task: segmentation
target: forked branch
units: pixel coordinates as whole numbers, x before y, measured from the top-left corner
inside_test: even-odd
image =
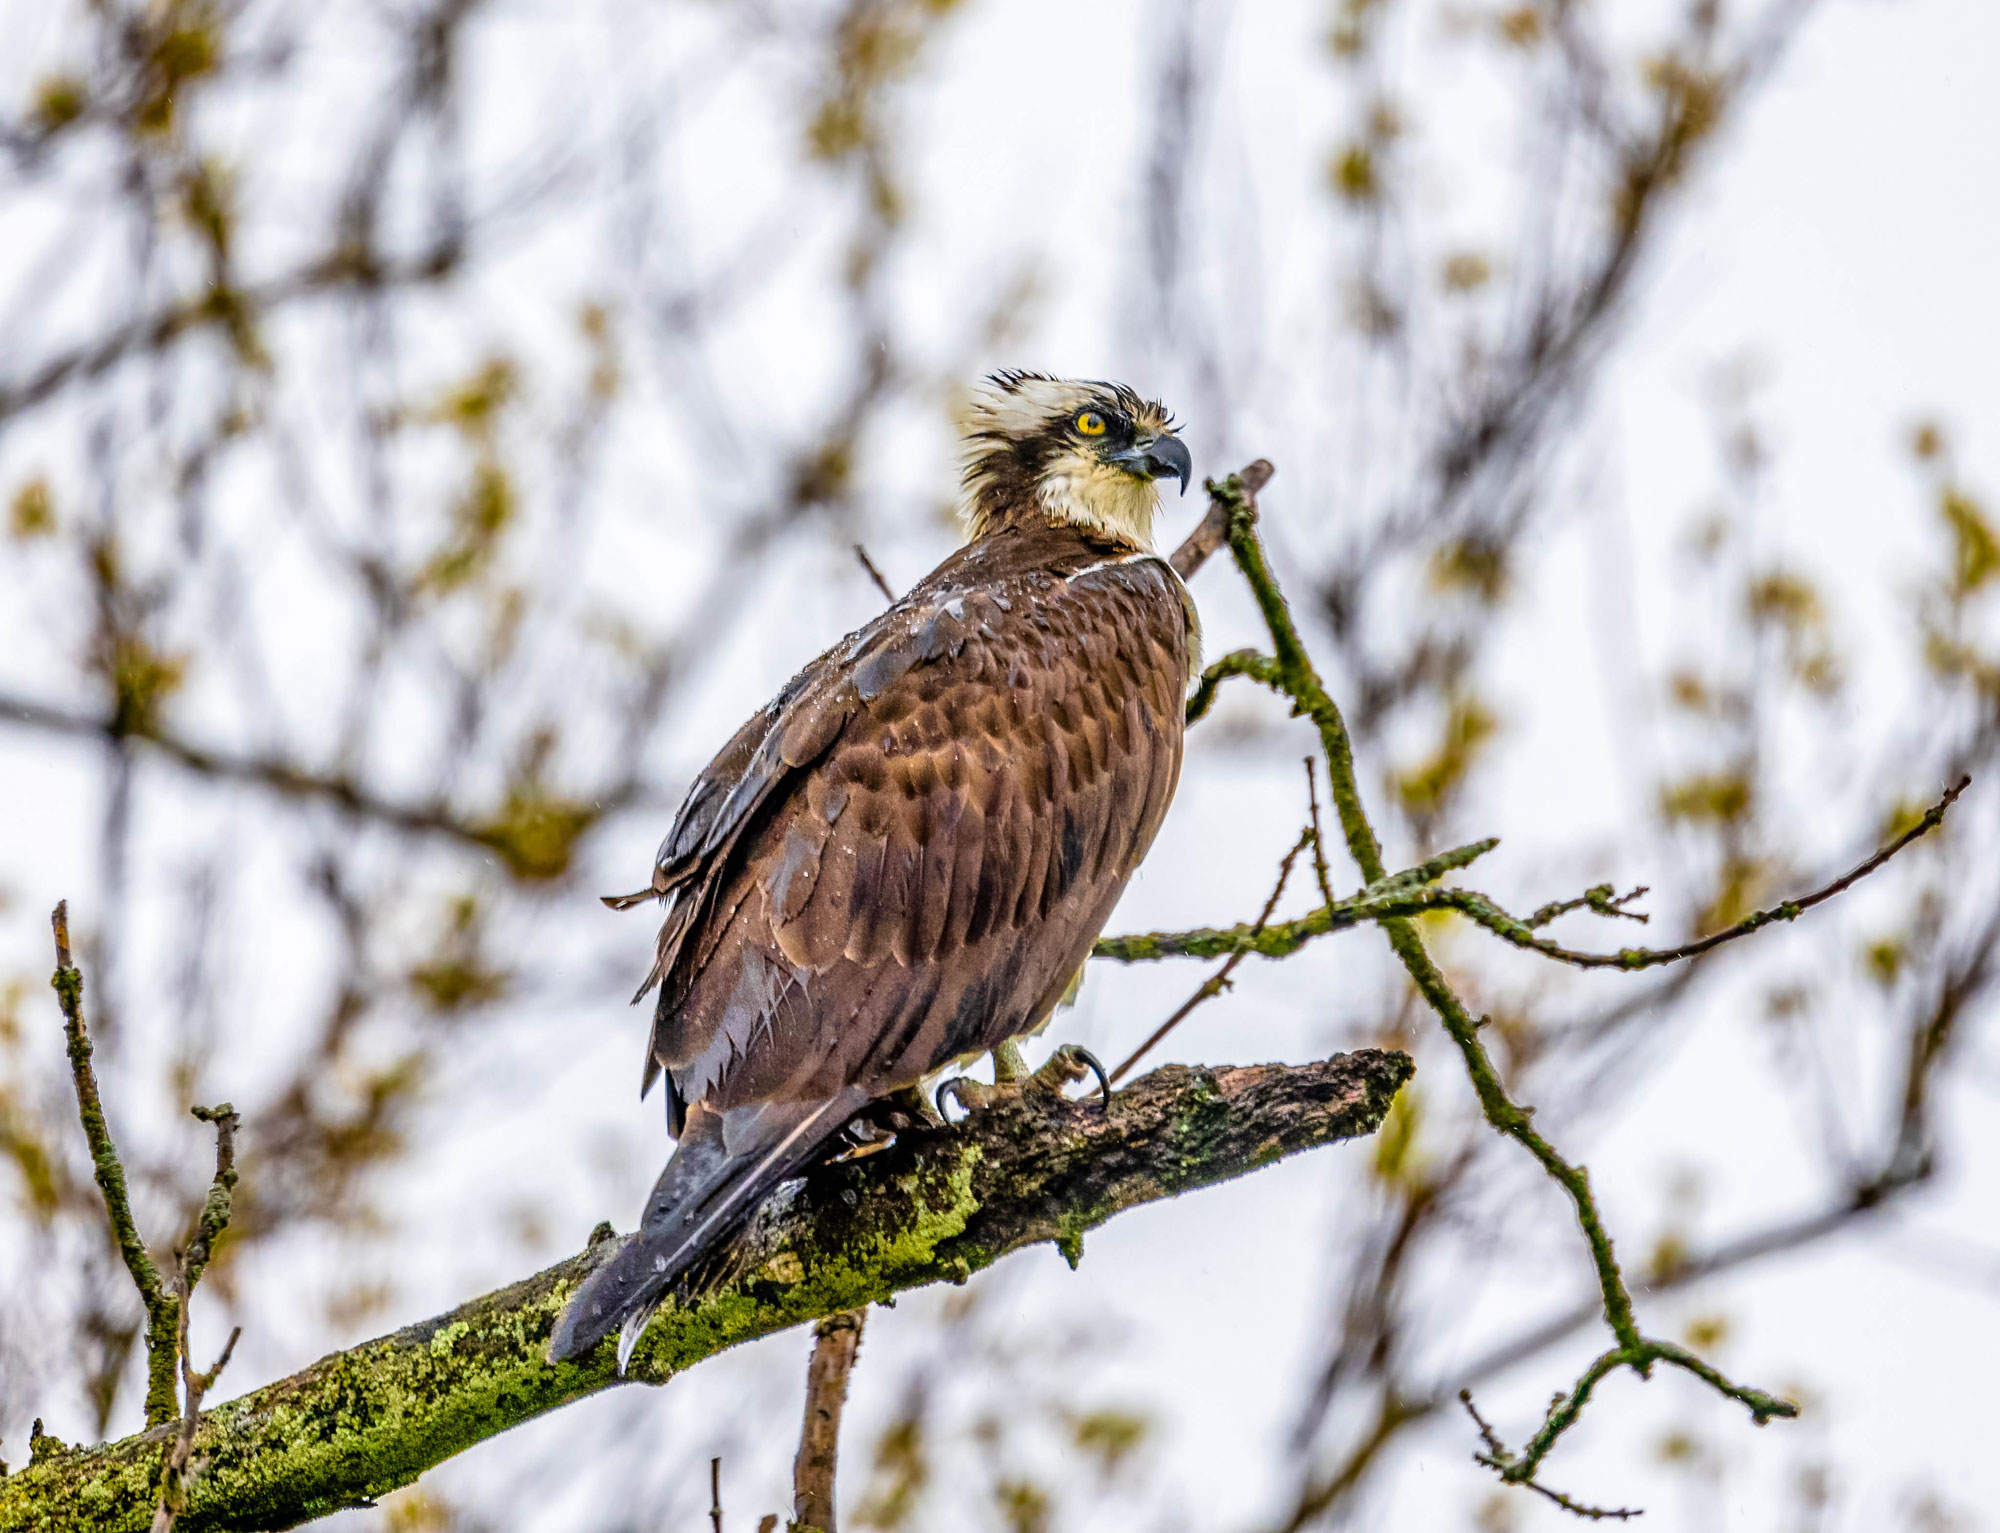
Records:
[[[148,1378],[145,1407],[149,1427],[171,1421],[178,1413],[175,1384],[178,1301],[163,1282],[159,1271],[137,1230],[130,1204],[124,1168],[106,1118],[92,1063],[93,1049],[83,1012],[83,977],[72,961],[66,899],[51,914],[57,964],[52,980],[62,1011],[74,1090],[96,1180],[104,1201],[113,1239],[145,1307]]]
[[[138,1234],[130,1205],[124,1168],[108,1126],[92,1062],[93,1051],[82,1007],[83,977],[72,959],[66,900],[51,913],[57,965],[52,981],[63,1013],[72,1076],[79,1112],[113,1237],[147,1312],[148,1382],[146,1409],[148,1426],[155,1429],[180,1417],[180,1425],[168,1444],[159,1477],[159,1495],[152,1522],[153,1533],[169,1533],[187,1503],[190,1464],[203,1398],[228,1362],[238,1338],[234,1330],[216,1363],[204,1373],[193,1369],[188,1343],[190,1298],[230,1217],[233,1191],[237,1181],[234,1147],[239,1118],[230,1105],[191,1108],[192,1116],[216,1127],[216,1172],[185,1247],[178,1252],[173,1282],[169,1288]],[[184,1395],[176,1399],[176,1367]]]
[[[1492,838],[1448,851],[1424,863],[1387,877],[1344,900],[1330,900],[1302,917],[1288,922],[1257,921],[1228,928],[1204,928],[1099,939],[1093,956],[1130,963],[1179,956],[1209,957],[1254,952],[1273,959],[1287,956],[1317,937],[1357,926],[1443,911],[1457,912],[1514,946],[1578,968],[1637,971],[1696,958],[1778,922],[1787,922],[1851,887],[1938,826],[1971,780],[1963,776],[1910,827],[1851,869],[1807,893],[1754,912],[1716,932],[1670,949],[1626,948],[1609,953],[1575,950],[1538,935],[1539,928],[1561,915],[1584,907],[1604,916],[1646,921],[1647,915],[1623,907],[1646,892],[1643,887],[1615,897],[1609,885],[1598,886],[1579,897],[1547,904],[1525,919],[1512,915],[1482,891],[1458,887],[1433,887],[1435,880],[1472,862],[1499,844]]]
[[[1488,1124],[1526,1149],[1569,1198],[1591,1255],[1603,1316],[1616,1344],[1593,1362],[1569,1392],[1557,1396],[1535,1434],[1518,1454],[1509,1450],[1466,1400],[1487,1449],[1477,1457],[1508,1483],[1526,1486],[1581,1517],[1623,1519],[1637,1512],[1589,1507],[1539,1483],[1537,1471],[1604,1377],[1623,1367],[1648,1377],[1656,1362],[1683,1369],[1747,1408],[1757,1424],[1797,1414],[1795,1403],[1730,1380],[1686,1348],[1643,1335],[1584,1167],[1567,1161],[1532,1125],[1532,1110],[1512,1101],[1479,1035],[1484,1021],[1471,1016],[1429,954],[1413,918],[1437,910],[1454,910],[1511,944],[1578,967],[1632,971],[1693,959],[1778,921],[1788,921],[1853,886],[1938,825],[1968,783],[1962,778],[1917,822],[1855,867],[1811,891],[1679,947],[1594,953],[1571,949],[1540,935],[1540,929],[1567,912],[1586,908],[1604,917],[1646,918],[1626,908],[1644,889],[1619,896],[1607,885],[1541,907],[1523,920],[1477,890],[1436,886],[1439,877],[1468,865],[1497,843],[1488,840],[1450,851],[1416,868],[1390,875],[1360,794],[1346,722],[1315,671],[1258,539],[1256,495],[1271,474],[1261,459],[1243,474],[1207,485],[1212,499],[1203,546],[1185,545],[1173,562],[1186,576],[1224,541],[1255,596],[1271,640],[1271,654],[1239,649],[1207,669],[1188,707],[1191,721],[1206,712],[1221,682],[1246,675],[1284,696],[1318,728],[1335,812],[1364,886],[1358,894],[1336,901],[1322,876],[1320,906],[1298,920],[1272,923],[1270,906],[1257,921],[1234,927],[1120,937],[1098,942],[1095,955],[1132,963],[1174,956],[1286,956],[1318,936],[1370,922],[1380,926],[1413,983],[1456,1044]]]

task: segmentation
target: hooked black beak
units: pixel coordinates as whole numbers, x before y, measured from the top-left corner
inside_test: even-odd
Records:
[[[1140,477],[1155,479],[1172,476],[1179,480],[1181,493],[1185,494],[1192,472],[1191,455],[1181,439],[1170,433],[1165,433],[1148,442],[1137,444],[1117,455],[1117,460]]]

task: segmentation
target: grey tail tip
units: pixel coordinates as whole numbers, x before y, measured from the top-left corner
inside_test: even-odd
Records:
[[[564,1311],[546,1349],[546,1360],[552,1364],[571,1362],[591,1354],[615,1329],[621,1332],[618,1371],[621,1378],[639,1334],[657,1306],[650,1303],[633,1314],[617,1317],[604,1316],[597,1305],[588,1305],[589,1313],[583,1313],[574,1305]]]
[[[641,1338],[660,1305],[655,1301],[631,1311],[615,1324],[560,1325],[548,1344],[545,1354],[546,1361],[552,1365],[575,1361],[594,1352],[615,1330],[618,1338],[616,1371],[619,1378],[623,1379]]]
[[[621,1375],[646,1324],[679,1277],[710,1252],[727,1246],[771,1189],[798,1172],[818,1155],[825,1139],[867,1102],[867,1092],[850,1086],[825,1102],[798,1104],[792,1120],[780,1120],[769,1130],[776,1140],[732,1155],[724,1139],[724,1114],[707,1112],[688,1124],[649,1198],[641,1230],[583,1276],[555,1327],[546,1353],[552,1363],[568,1362],[594,1350],[614,1331],[620,1332],[619,1367]]]
[[[653,1316],[657,1305],[647,1305],[628,1314],[619,1327],[617,1355],[617,1372],[620,1379],[625,1378],[629,1362],[645,1329]]]
[[[589,1276],[564,1307],[545,1350],[548,1363],[555,1364],[574,1361],[591,1353],[615,1330],[628,1323],[636,1310],[641,1328],[657,1307],[658,1296],[647,1296],[634,1306],[631,1293],[621,1294],[602,1281],[592,1282],[619,1266],[619,1252]],[[630,1349],[621,1347],[620,1376]]]
[[[581,1342],[580,1332],[581,1327],[571,1323],[572,1315],[565,1311],[549,1341],[545,1355],[548,1363],[557,1364],[572,1361],[589,1348]]]

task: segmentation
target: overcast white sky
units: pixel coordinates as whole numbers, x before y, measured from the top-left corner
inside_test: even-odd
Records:
[[[2000,8],[1988,0],[1830,0],[1692,200],[1598,403],[1575,464],[1594,511],[1556,526],[1511,644],[1503,706],[1522,743],[1484,801],[1505,841],[1493,876],[1528,886],[1553,867],[1535,848],[1603,842],[1653,789],[1629,770],[1646,715],[1615,700],[1697,636],[1659,568],[1716,479],[1706,394],[1719,367],[1749,358],[1764,381],[1755,408],[1778,450],[1770,508],[1756,535],[1817,576],[1856,631],[1885,646],[1901,636],[1892,599],[1913,577],[1931,534],[1903,437],[1919,415],[1943,420],[1974,488],[2000,489]],[[1768,1528],[1799,1464],[1821,1453],[1856,1493],[1845,1527],[1889,1527],[1916,1484],[1936,1488],[1976,1526],[2000,1500],[1989,1385],[2000,1343],[2000,1130],[1965,1120],[1952,1133],[1965,1154],[1908,1220],[1736,1279],[1664,1313],[1727,1312],[1736,1328],[1721,1361],[1740,1378],[1810,1389],[1811,1418],[1754,1432],[1737,1411],[1679,1379],[1613,1383],[1548,1475],[1582,1497],[1648,1505],[1656,1526]],[[1046,1249],[1012,1259],[995,1301],[1025,1329],[1053,1312],[1094,1317],[1125,1341],[1104,1387],[1162,1404],[1172,1432],[1154,1463],[1188,1528],[1235,1527],[1285,1498],[1284,1441],[1321,1322],[1331,1213],[1363,1150],[1328,1151],[1230,1187],[1122,1217],[1090,1240],[1081,1280]],[[928,156],[916,169],[925,243],[956,256],[912,271],[908,302],[945,332],[962,323],[967,273],[1003,269],[1024,216],[1051,258],[1034,354],[994,359],[1098,375],[1119,370],[1117,301],[1101,276],[1131,233],[1132,190],[1096,172],[1129,161],[1148,8],[1008,2],[972,8],[916,98]],[[663,1145],[654,1108],[630,1100],[640,1037],[637,1016],[584,1024],[524,1115],[466,1121],[396,1189],[396,1212],[447,1237],[430,1270],[407,1275],[405,1321],[509,1275],[482,1229],[481,1200],[590,1186],[569,1243],[606,1212],[627,1223]],[[1640,1110],[1565,1141],[1589,1159],[1610,1219],[1636,1250],[1657,1226],[1674,1176],[1700,1172],[1710,1235],[1806,1200],[1813,1183],[1765,1127],[1774,1061],[1751,1021],[1757,1002],[1721,987],[1699,1032],[1661,1060]],[[1292,203],[1316,192],[1341,105],[1325,92],[1318,6],[1257,4],[1234,17],[1212,131],[1219,174],[1239,174],[1275,314],[1312,278],[1320,246]],[[1295,832],[1295,751],[1263,769],[1197,744],[1173,819],[1112,925],[1123,930],[1237,918],[1261,902],[1268,864]],[[642,1427],[682,1450],[769,1410],[769,1430],[730,1450],[730,1504],[775,1508],[789,1461],[804,1343],[788,1334],[711,1364],[644,1403],[594,1401],[471,1453],[439,1473],[447,1490],[557,1451],[564,1433]],[[0,857],[14,897],[0,938],[13,965],[35,971],[52,898],[90,886],[87,841],[49,828],[88,823],[87,795],[61,758],[0,755]],[[1176,1036],[1169,1057],[1212,1061],[1311,1056],[1351,1035],[1339,998],[1339,953],[1294,970],[1247,968],[1238,990]],[[692,764],[801,660],[865,614],[866,593],[841,587],[746,636],[680,750]],[[1376,1509],[1380,1527],[1460,1528],[1487,1487],[1466,1428],[1452,1420],[1409,1441]],[[886,1421],[933,1295],[875,1316],[856,1377],[847,1442],[859,1447]],[[1111,1049],[1195,983],[1180,970],[1094,976],[1070,1034]],[[1496,1309],[1529,1315],[1584,1289],[1582,1247],[1553,1243],[1543,1268],[1478,1316],[1439,1313],[1442,1345],[1475,1350]],[[1515,1432],[1599,1345],[1595,1336],[1525,1369],[1486,1402]],[[1687,1425],[1731,1465],[1727,1497],[1710,1504],[1656,1462],[1661,1431]],[[754,154],[690,171],[690,202],[719,209],[715,240],[761,190],[733,182]],[[1218,567],[1198,581],[1214,654],[1250,638],[1249,616]],[[1280,540],[1308,476],[1246,426],[1242,446],[1280,463],[1265,512]],[[810,302],[766,314],[751,346],[812,348]],[[915,539],[873,551],[905,585],[941,547]],[[1445,135],[1484,109],[1470,85],[1425,106]],[[1852,848],[1864,826],[1799,819],[1830,856]],[[1516,1497],[1521,1528],[1570,1526],[1562,1515]],[[1479,212],[1482,193],[1441,171],[1435,192]],[[604,1173],[605,1145],[642,1146],[642,1162]],[[906,495],[939,482],[934,460],[907,470]],[[1555,682],[1595,691],[1592,707],[1564,707]],[[1972,1259],[1945,1238],[1986,1242],[1983,1284]],[[743,364],[745,378],[784,372],[765,357]],[[1853,737],[1882,748],[1864,710]],[[566,1526],[560,1500],[534,1526]],[[1664,880],[1623,862],[1625,882]]]

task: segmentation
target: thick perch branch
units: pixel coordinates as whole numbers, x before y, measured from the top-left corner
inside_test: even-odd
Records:
[[[952,1129],[910,1133],[882,1154],[817,1171],[794,1197],[767,1207],[746,1237],[730,1274],[696,1302],[662,1308],[632,1359],[630,1378],[659,1383],[734,1344],[938,1281],[961,1282],[1015,1249],[1051,1241],[1076,1261],[1085,1232],[1126,1209],[1243,1175],[1295,1152],[1373,1131],[1413,1068],[1405,1054],[1363,1050],[1307,1066],[1162,1067],[1115,1095],[1108,1110],[1036,1097],[999,1102]],[[298,1374],[208,1411],[196,1432],[192,1456],[202,1466],[177,1527],[185,1532],[282,1528],[387,1495],[445,1459],[530,1418],[619,1383],[612,1341],[576,1363],[548,1365],[544,1351],[556,1318],[581,1277],[616,1247],[608,1238],[577,1257],[437,1318],[324,1359]],[[49,1455],[0,1481],[0,1533],[78,1529],[136,1533],[150,1526],[167,1426],[97,1448]]]

